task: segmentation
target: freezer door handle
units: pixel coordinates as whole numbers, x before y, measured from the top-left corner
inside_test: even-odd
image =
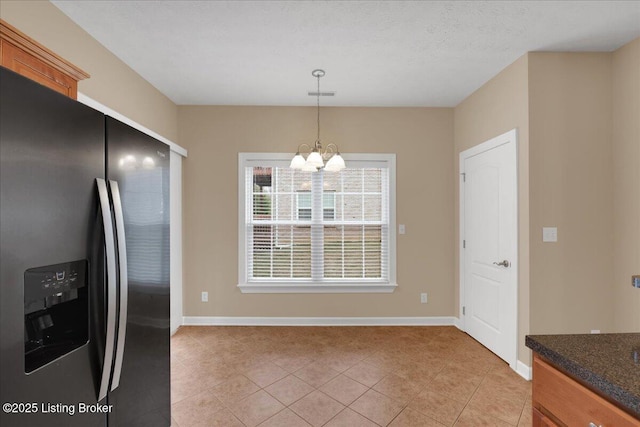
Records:
[[[109,198],[107,187],[105,180],[97,177],[96,181],[103,224],[106,257],[107,285],[106,295],[107,299],[107,321],[105,349],[102,371],[98,396],[98,401],[103,400],[107,396],[113,358],[116,327],[116,297],[117,293],[116,284],[116,271],[115,238],[113,232],[113,228]]]
[[[120,302],[117,341],[113,377],[111,385],[111,391],[115,390],[119,385],[123,360],[126,334],[127,322],[128,290],[127,261],[127,257],[125,233],[123,212],[119,188],[117,181],[109,180],[109,186],[111,193],[114,211],[117,243],[117,252],[119,268]]]

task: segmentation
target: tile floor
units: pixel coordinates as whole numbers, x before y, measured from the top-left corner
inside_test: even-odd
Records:
[[[174,427],[253,427],[300,427],[451,426],[531,426],[531,383],[524,380],[492,353],[455,327],[183,327],[172,337],[172,414]]]

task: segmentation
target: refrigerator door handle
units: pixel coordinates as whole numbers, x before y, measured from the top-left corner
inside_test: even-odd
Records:
[[[112,391],[116,389],[119,385],[123,361],[127,324],[128,290],[127,261],[126,243],[123,212],[119,188],[117,181],[109,180],[109,186],[111,193],[114,211],[117,241],[117,252],[119,267],[120,301],[117,342],[113,376],[111,387]]]
[[[107,279],[107,317],[105,350],[101,378],[98,396],[98,401],[103,400],[107,396],[113,358],[116,327],[116,297],[117,293],[116,284],[116,270],[115,243],[109,198],[107,187],[105,180],[97,177],[96,181],[103,224],[105,244]]]

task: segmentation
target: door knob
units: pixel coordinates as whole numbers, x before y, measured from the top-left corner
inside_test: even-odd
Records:
[[[493,264],[499,266],[508,267],[510,266],[510,262],[508,260],[504,260],[501,262],[493,262]]]

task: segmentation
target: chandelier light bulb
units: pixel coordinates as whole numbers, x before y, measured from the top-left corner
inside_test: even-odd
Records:
[[[317,167],[312,165],[307,162],[305,162],[305,163],[301,169],[302,171],[309,172],[315,172],[319,169]]]

